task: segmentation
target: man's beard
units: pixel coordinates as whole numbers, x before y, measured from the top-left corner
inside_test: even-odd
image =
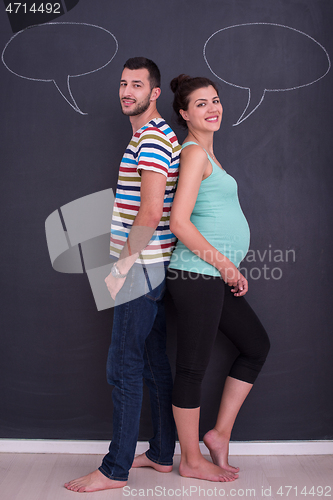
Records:
[[[123,114],[127,116],[135,116],[139,115],[143,113],[149,108],[150,104],[150,98],[151,94],[149,94],[145,100],[137,104],[134,108],[135,109],[128,110],[124,110],[122,106],[121,106]]]

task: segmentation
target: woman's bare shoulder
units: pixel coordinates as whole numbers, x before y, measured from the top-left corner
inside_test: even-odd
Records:
[[[182,149],[181,154],[181,164],[184,163],[186,164],[190,162],[192,165],[205,166],[208,160],[206,152],[204,151],[202,147],[196,144],[191,144]]]

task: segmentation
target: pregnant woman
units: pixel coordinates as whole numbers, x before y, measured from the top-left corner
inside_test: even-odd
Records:
[[[175,99],[173,105],[179,123],[187,128],[188,134],[182,146],[179,181],[171,213],[170,226],[178,241],[169,266],[167,284],[177,311],[177,358],[173,397],[173,409],[181,450],[180,475],[213,481],[232,481],[237,478],[239,469],[228,465],[228,453],[230,436],[237,415],[264,363],[269,350],[269,340],[262,325],[244,297],[248,289],[247,281],[237,268],[249,249],[249,227],[239,203],[236,182],[222,167],[213,153],[213,135],[219,130],[223,112],[216,85],[206,78],[181,75],[170,82]],[[199,449],[199,429],[201,385],[218,329],[237,347],[239,354],[232,366],[225,383],[216,424],[203,438],[210,452],[213,463],[204,458]]]

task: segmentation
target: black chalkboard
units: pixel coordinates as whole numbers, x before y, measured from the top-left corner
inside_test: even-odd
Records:
[[[1,82],[1,233],[0,438],[109,439],[112,435],[111,389],[105,378],[105,362],[111,335],[113,309],[96,303],[90,271],[97,263],[87,265],[88,246],[80,237],[70,246],[64,235],[70,223],[66,209],[71,203],[115,189],[120,159],[132,133],[128,119],[121,114],[118,98],[119,79],[125,59],[141,54],[156,61],[162,73],[162,94],[158,102],[160,112],[174,128],[181,142],[185,135],[173,122],[169,81],[180,73],[208,76],[218,82],[224,111],[223,124],[215,140],[215,152],[226,170],[237,179],[241,204],[251,227],[251,250],[241,266],[251,282],[248,298],[269,333],[272,347],[265,367],[237,419],[232,440],[304,440],[333,439],[331,282],[332,260],[332,111],[333,4],[328,0],[252,0],[154,0],[118,2],[107,0],[60,1],[60,14],[42,12],[10,13],[8,0],[0,8]],[[220,332],[204,383],[202,407],[201,435],[214,423],[225,377],[235,352]],[[149,403],[146,394],[142,412],[140,440],[148,440],[151,431]],[[175,333],[173,304],[167,297],[169,316],[169,356],[174,365]],[[52,232],[60,231],[49,253],[44,223],[53,213]],[[106,223],[93,237],[107,246]]]

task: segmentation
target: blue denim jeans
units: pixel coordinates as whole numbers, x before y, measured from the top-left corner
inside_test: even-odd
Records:
[[[114,388],[112,393],[113,403],[113,435],[108,454],[104,458],[99,470],[110,479],[124,481],[128,480],[128,473],[133,461],[138,438],[144,379],[149,389],[153,429],[153,436],[149,443],[149,448],[146,453],[149,459],[156,463],[164,465],[172,465],[175,442],[175,426],[172,411],[172,389],[173,385],[171,371],[166,352],[166,333],[164,303],[165,281],[165,268],[160,266],[158,271],[159,277],[156,282],[153,264],[147,267],[150,271],[139,265],[134,265],[127,277],[124,286],[117,295],[113,322],[112,339],[107,362],[107,380]],[[158,286],[154,287],[150,284],[162,281]]]

